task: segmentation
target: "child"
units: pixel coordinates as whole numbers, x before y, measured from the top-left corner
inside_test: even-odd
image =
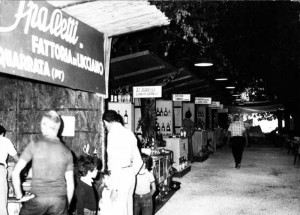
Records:
[[[96,214],[98,205],[98,198],[95,187],[94,188],[93,179],[97,177],[98,171],[98,169],[99,161],[93,157],[88,155],[84,155],[79,158],[77,169],[77,173],[78,173],[80,177],[77,183],[76,190],[75,189],[76,205],[76,214],[79,215],[87,215]]]
[[[155,180],[153,174],[149,171],[151,171],[152,163],[152,158],[146,154],[142,153],[141,156],[143,160],[143,165],[140,171],[137,176],[137,182],[134,197],[134,215],[139,215],[141,210],[142,211],[142,215],[152,215],[153,213],[153,206],[152,197],[156,190]]]

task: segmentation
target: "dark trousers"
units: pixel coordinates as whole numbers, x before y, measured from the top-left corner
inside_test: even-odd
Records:
[[[188,149],[189,161],[194,162],[194,154],[193,150],[192,137],[188,137]]]
[[[244,149],[246,140],[243,136],[233,136],[235,137],[231,137],[230,139],[232,147],[232,152],[236,165],[240,164],[241,162]]]
[[[140,214],[145,215],[152,215],[153,213],[153,205],[152,196],[149,192],[149,194],[141,195],[134,194],[134,215],[139,215],[141,211],[142,213]]]

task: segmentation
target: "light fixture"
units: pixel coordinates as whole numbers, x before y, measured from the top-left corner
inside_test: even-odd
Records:
[[[194,66],[202,67],[206,67],[213,66],[212,60],[208,58],[203,57],[199,57],[201,58],[198,58],[196,64],[195,62]]]
[[[226,89],[235,89],[235,86],[229,85],[231,86],[226,86]]]
[[[220,77],[216,77],[215,80],[216,81],[226,81],[229,79],[227,77],[223,76],[218,76]]]

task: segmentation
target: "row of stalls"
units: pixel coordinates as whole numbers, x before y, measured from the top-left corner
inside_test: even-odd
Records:
[[[165,197],[172,186],[172,177],[182,177],[192,169],[188,154],[188,138],[181,134],[185,112],[191,112],[195,131],[191,138],[195,162],[202,162],[209,158],[209,154],[213,153],[224,144],[224,127],[227,123],[227,109],[217,102],[208,97],[197,97],[192,100],[189,94],[174,94],[172,98],[162,98],[163,82],[154,86],[144,86],[145,82],[158,77],[164,80],[171,75],[176,75],[178,81],[185,81],[190,75],[173,67],[149,51],[145,51],[111,59],[110,55],[113,37],[132,32],[169,24],[168,18],[154,6],[145,1],[6,1],[0,1],[0,81],[1,85],[0,98],[0,122],[7,130],[7,136],[14,144],[20,154],[28,143],[40,137],[39,119],[45,111],[56,110],[61,116],[64,122],[64,128],[62,132],[62,140],[73,152],[75,158],[85,153],[92,154],[101,158],[105,167],[105,133],[102,121],[102,114],[107,109],[114,109],[122,116],[126,127],[136,133],[142,151],[151,155],[153,159],[153,169],[159,189],[156,199],[159,201]],[[9,204],[10,215],[18,213],[19,204],[15,201],[10,181]],[[111,86],[126,86],[133,82],[136,86],[121,93],[111,91]],[[30,174],[24,173],[24,190],[30,189]],[[172,91],[172,88],[164,88],[163,91]],[[10,170],[14,164],[9,162]]]
[[[11,140],[20,154],[30,142],[39,138],[41,134],[39,122],[44,111],[55,110],[61,115],[64,125],[62,133],[62,141],[73,151],[74,159],[83,154],[88,153],[100,157],[105,165],[105,133],[102,121],[102,115],[107,106],[110,72],[110,53],[112,37],[118,35],[169,24],[169,20],[155,6],[151,6],[148,1],[0,1],[0,81],[1,85],[0,98],[0,117],[1,123],[7,130],[6,136]],[[14,198],[11,185],[11,174],[8,174],[10,187],[8,208],[10,215],[18,214],[20,206]],[[30,174],[24,172],[23,187],[26,191],[30,185]],[[13,168],[13,162],[9,161],[8,171]]]

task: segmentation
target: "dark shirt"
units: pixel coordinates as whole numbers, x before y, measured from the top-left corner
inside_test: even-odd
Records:
[[[49,139],[51,138],[43,138],[36,142],[31,142],[24,150],[20,158],[28,162],[32,159],[32,177],[31,188],[30,192],[38,196],[43,196],[47,197],[56,196],[63,196],[67,195],[65,175],[66,171],[73,171],[73,158],[70,150],[57,138]]]
[[[192,137],[193,133],[194,135],[195,128],[194,130],[194,125],[193,121],[189,118],[185,118],[182,123],[184,128],[186,131],[187,138],[188,137]]]
[[[75,193],[76,201],[76,205],[77,215],[84,215],[84,208],[88,209],[92,211],[97,211],[98,202],[97,193],[95,188],[94,185],[90,186],[84,182],[79,179],[76,188]]]

